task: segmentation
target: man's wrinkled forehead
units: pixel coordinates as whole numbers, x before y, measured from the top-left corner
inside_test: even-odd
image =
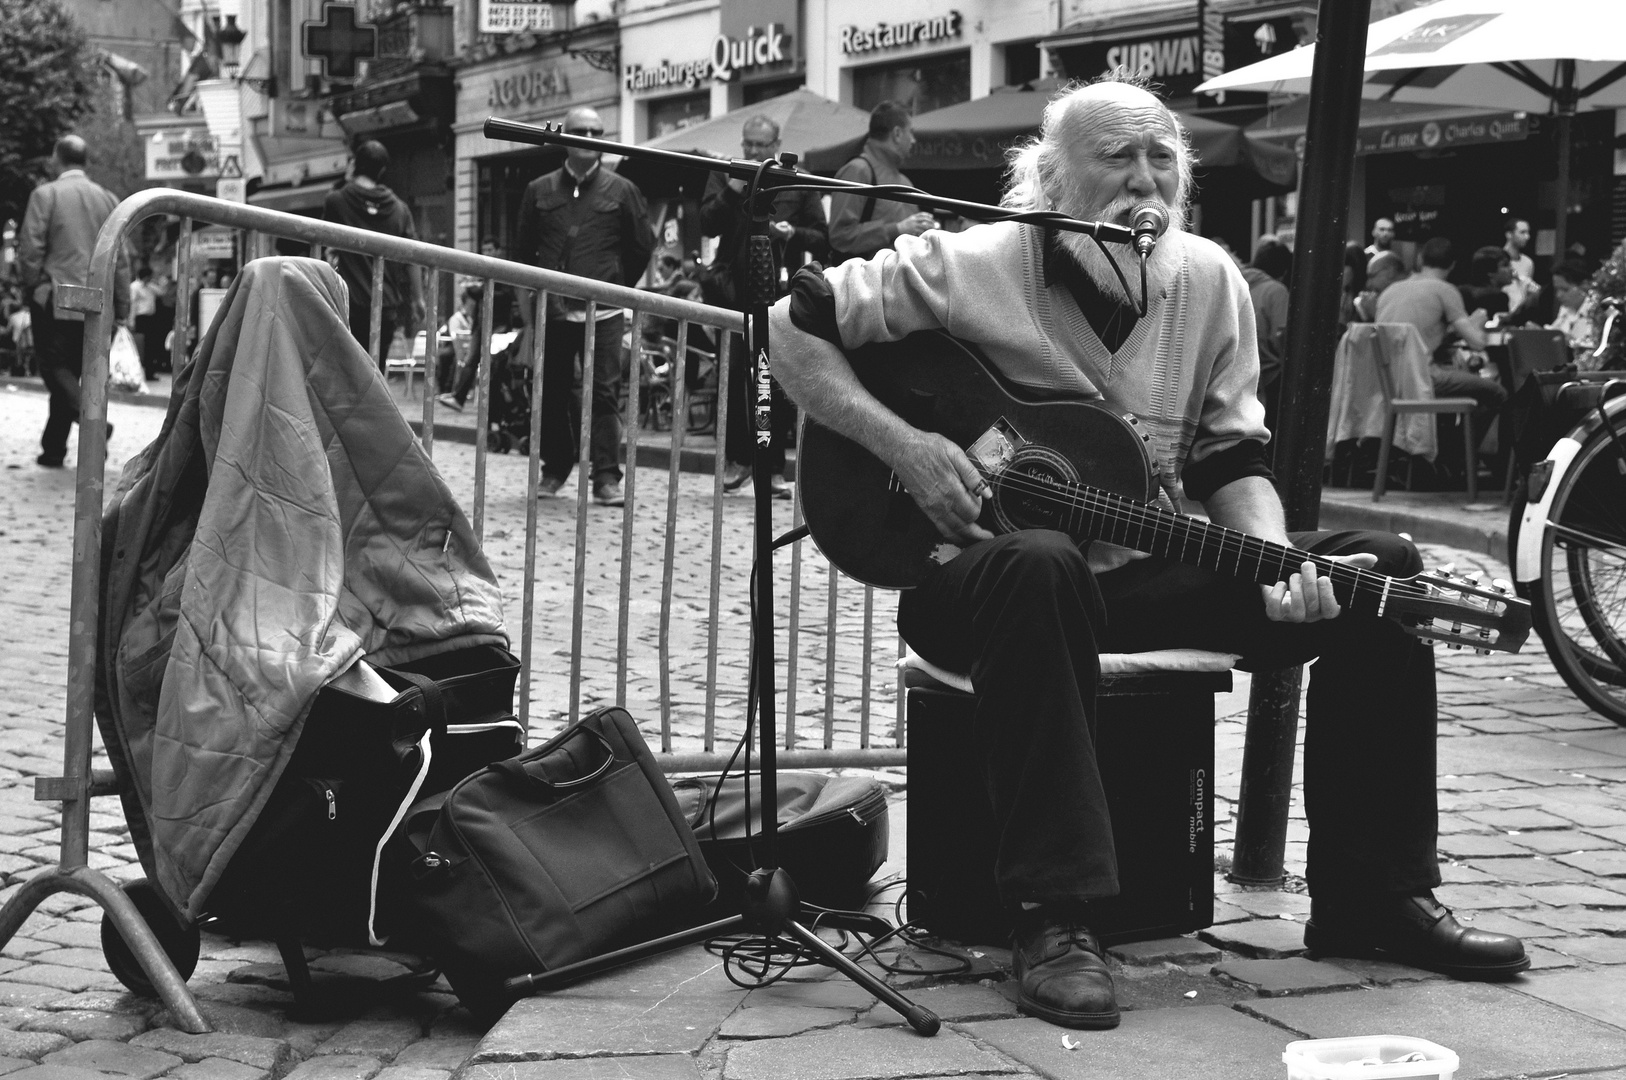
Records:
[[[1155,99],[1144,102],[1134,101],[1107,101],[1094,104],[1082,102],[1075,105],[1071,118],[1074,139],[1095,151],[1109,154],[1127,147],[1140,147],[1173,151],[1180,140],[1179,130],[1170,112]]]

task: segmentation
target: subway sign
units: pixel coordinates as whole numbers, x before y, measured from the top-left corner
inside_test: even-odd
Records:
[[[708,57],[687,61],[663,61],[650,67],[634,64],[626,65],[623,84],[631,92],[654,91],[675,88],[693,89],[703,81],[731,82],[739,75],[794,62],[789,46],[792,36],[781,23],[772,23],[760,29],[748,27],[744,35],[736,37],[717,34]]]

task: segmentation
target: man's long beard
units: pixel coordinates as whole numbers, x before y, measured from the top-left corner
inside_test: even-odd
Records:
[[[1124,286],[1099,244],[1083,232],[1058,231],[1062,246],[1103,294],[1115,298],[1124,295]],[[1176,257],[1170,245],[1156,245],[1147,263],[1147,287],[1150,294],[1156,296],[1173,274]],[[1132,248],[1114,244],[1113,256],[1131,290],[1126,301],[1138,305],[1140,300],[1138,258]],[[1083,220],[1093,220],[1127,224],[1130,212],[1144,200],[1118,200],[1096,211],[1079,213],[1063,208],[1062,212]],[[1169,232],[1177,231],[1179,216],[1171,210]]]

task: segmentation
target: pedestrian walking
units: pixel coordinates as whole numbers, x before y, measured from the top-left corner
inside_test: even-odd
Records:
[[[603,168],[599,151],[571,147],[564,166],[529,183],[520,207],[517,261],[614,284],[634,286],[644,272],[655,243],[645,201],[635,184]],[[539,453],[543,470],[538,489],[544,497],[557,494],[577,462],[581,406],[573,388],[577,360],[584,352],[586,337],[586,302],[549,294],[543,362],[543,396]],[[593,386],[590,450],[594,503],[606,506],[622,506],[620,454],[621,430],[619,414],[625,317],[621,309],[598,306],[591,362],[583,357],[584,380],[590,378]],[[599,138],[605,130],[596,110],[578,106],[566,116],[566,133]],[[520,304],[520,316],[528,323],[534,316],[528,303]]]
[[[717,252],[702,281],[708,303],[744,311],[750,302],[749,236],[751,223],[745,182],[715,171],[710,175],[700,211],[703,233],[718,237]],[[775,298],[788,290],[788,275],[810,258],[823,259],[828,246],[828,230],[822,203],[817,191],[775,190],[769,223],[774,261]],[[738,337],[728,384],[730,422],[726,432],[724,490],[735,491],[752,475],[754,439],[752,378],[747,353]],[[773,496],[786,500],[792,495],[784,477],[786,449],[795,425],[795,410],[776,383],[772,387],[772,428],[767,465]],[[780,149],[780,128],[771,118],[760,114],[747,119],[742,128],[742,156],[758,161],[776,157]]]
[[[900,235],[919,235],[937,224],[932,214],[913,209],[907,203],[877,199],[869,196],[837,192],[832,196],[829,232],[832,264],[852,258],[869,258],[882,249],[891,247]],[[867,139],[859,155],[845,163],[835,177],[858,183],[915,186],[900,169],[916,143],[909,111],[896,101],[882,101],[871,112]]]
[[[54,179],[32,191],[17,242],[19,277],[29,296],[31,327],[40,373],[50,393],[50,406],[37,463],[46,468],[62,467],[66,454],[68,433],[80,413],[80,379],[84,346],[84,313],[63,307],[63,285],[86,285],[92,252],[100,229],[117,204],[116,196],[86,176],[87,148],[83,138],[70,134],[58,139],[47,167]],[[115,320],[106,324],[109,334],[129,316],[129,262],[121,250],[117,260],[113,300]]]
[[[137,339],[143,369],[146,379],[151,380],[156,376],[158,359],[162,352],[162,340],[157,328],[157,313],[160,290],[154,281],[153,272],[149,266],[142,266],[137,274],[137,279],[130,287],[130,326]]]
[[[326,195],[323,214],[324,220],[405,238],[418,239],[410,209],[381,181],[389,166],[389,153],[381,143],[367,139],[354,148],[346,185]],[[409,334],[423,321],[425,310],[419,269],[396,263],[387,263],[383,280],[378,363],[381,373],[397,328],[410,304]],[[372,257],[357,253],[338,251],[337,268],[349,291],[349,324],[353,335],[367,349],[370,343],[372,292]]]

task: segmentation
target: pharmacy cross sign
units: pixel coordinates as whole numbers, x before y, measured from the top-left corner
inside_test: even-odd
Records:
[[[357,60],[377,57],[377,29],[369,25],[357,25],[356,8],[353,4],[325,3],[323,7],[323,21],[319,23],[308,21],[304,23],[305,54],[322,59],[327,77],[338,79],[354,79],[357,75]]]

